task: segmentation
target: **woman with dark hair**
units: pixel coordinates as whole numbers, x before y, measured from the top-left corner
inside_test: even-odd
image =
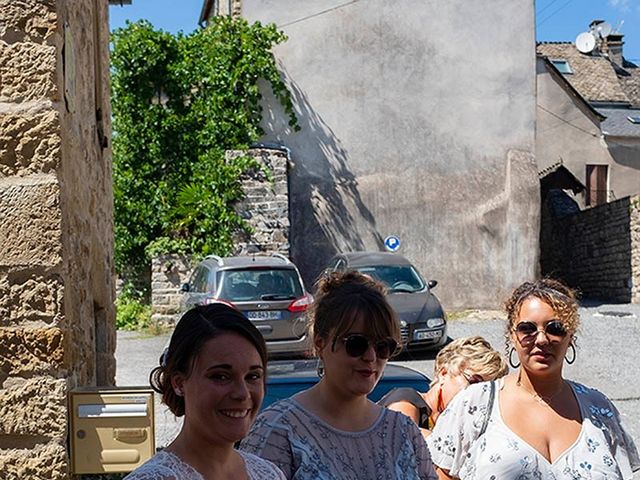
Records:
[[[161,364],[151,372],[150,380],[152,388],[162,395],[162,400],[177,417],[185,416],[181,431],[173,442],[128,476],[126,480],[203,480],[207,478],[259,479],[274,480],[284,479],[282,472],[271,463],[248,453],[235,451],[233,446],[247,434],[260,408],[264,396],[267,353],[264,340],[255,326],[233,307],[219,303],[194,308],[185,313],[176,326],[167,349],[161,359]]]
[[[436,478],[426,445],[416,425],[405,415],[384,408],[368,400],[367,396],[374,388],[381,376],[387,361],[396,351],[399,339],[399,327],[394,313],[386,300],[383,286],[371,278],[355,272],[333,273],[319,282],[310,321],[310,336],[319,359],[321,380],[313,387],[272,405],[260,415],[249,435],[241,444],[241,449],[270,460],[282,469],[288,479],[358,480],[377,479],[395,479],[412,480]]]
[[[516,289],[506,303],[507,319],[506,336],[510,362],[518,372],[496,381],[471,385],[455,397],[440,417],[431,436],[427,440],[441,479],[544,479],[565,480],[588,479],[631,479],[634,471],[640,470],[640,458],[633,442],[622,426],[618,412],[609,399],[598,391],[565,379],[562,374],[563,362],[572,363],[576,359],[575,335],[579,325],[578,307],[574,291],[561,283],[548,279],[525,283]]]

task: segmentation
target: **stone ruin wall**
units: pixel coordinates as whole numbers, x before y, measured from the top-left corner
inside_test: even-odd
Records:
[[[108,68],[108,2],[100,0],[0,0],[0,477],[7,480],[36,478],[61,479],[70,477],[67,441],[67,392],[75,386],[113,385],[115,374],[115,326],[114,315],[112,206]]]
[[[271,179],[263,171],[251,171],[242,178],[242,184],[245,197],[236,206],[236,210],[254,231],[250,235],[236,235],[234,255],[244,251],[254,251],[277,252],[289,257],[288,158],[287,153],[281,150],[264,148],[254,148],[249,151],[270,173]],[[179,316],[182,295],[179,290],[180,286],[188,281],[194,264],[189,256],[181,255],[163,255],[152,259],[151,274],[152,320],[161,323],[175,323]],[[228,158],[244,154],[242,152],[232,151],[227,153]]]
[[[559,218],[552,218],[547,210],[544,210],[541,228],[542,274],[560,278],[579,290],[584,298],[596,298],[610,301],[640,303],[640,196],[624,198]]]

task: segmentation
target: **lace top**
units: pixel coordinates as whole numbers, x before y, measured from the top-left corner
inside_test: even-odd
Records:
[[[381,409],[381,414],[371,427],[361,432],[349,432],[336,429],[308,411],[294,399],[284,399],[270,406],[257,419],[250,433],[243,441],[240,448],[268,459],[280,467],[288,479],[341,480],[426,480],[437,479],[424,439],[417,427],[406,415],[386,409]]]
[[[462,480],[488,479],[515,480],[586,480],[591,479],[624,480],[633,478],[633,471],[640,470],[640,460],[635,445],[622,426],[617,410],[608,398],[598,391],[573,382],[569,382],[577,398],[582,418],[581,431],[573,445],[552,463],[517,435],[503,422],[500,411],[499,395],[497,391],[485,434],[480,434],[488,403],[490,387],[489,381],[470,386],[456,396],[439,418],[432,434],[427,441],[435,464]]]
[[[145,463],[125,477],[125,480],[204,480],[203,476],[190,465],[171,452],[163,450],[157,453]],[[282,472],[273,464],[256,456],[246,452],[239,452],[244,460],[248,476],[252,480],[284,480],[285,478]]]

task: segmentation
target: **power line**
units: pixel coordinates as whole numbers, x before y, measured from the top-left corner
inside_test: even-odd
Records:
[[[320,16],[325,14],[345,7],[356,3],[361,0],[352,0],[350,1],[336,6],[298,19],[278,25],[277,26],[278,28],[282,28],[298,23]]]
[[[537,12],[538,14],[539,15],[549,8],[552,5],[558,1],[559,0],[551,0],[551,2],[547,4],[547,5]]]
[[[599,135],[595,134],[584,129],[566,120],[560,116],[549,110],[543,107],[539,104],[537,104],[538,108],[539,108],[549,114],[558,119],[564,123],[590,136],[595,138],[599,138]],[[548,129],[544,131],[551,130],[549,129]]]
[[[568,0],[566,2],[553,12],[542,20],[537,24],[538,27],[545,23],[547,21],[573,1],[574,0]]]

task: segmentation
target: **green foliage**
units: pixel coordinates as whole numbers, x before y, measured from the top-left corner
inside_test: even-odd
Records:
[[[151,306],[145,304],[140,296],[136,296],[121,294],[116,301],[116,328],[119,330],[140,330],[149,328],[152,324],[151,319]]]
[[[259,166],[247,157],[225,159],[224,152],[230,149],[245,149],[262,135],[259,79],[265,79],[289,116],[291,128],[298,129],[289,93],[280,77],[271,48],[287,39],[274,25],[249,24],[243,19],[216,17],[208,27],[188,35],[174,35],[154,29],[147,21],[132,22],[112,34],[112,99],[114,132],[113,163],[115,214],[116,267],[120,276],[131,278],[148,263],[150,254],[176,252],[200,255],[227,254],[232,246],[232,233],[248,227],[233,209],[233,204],[242,197],[239,178],[242,173]]]

